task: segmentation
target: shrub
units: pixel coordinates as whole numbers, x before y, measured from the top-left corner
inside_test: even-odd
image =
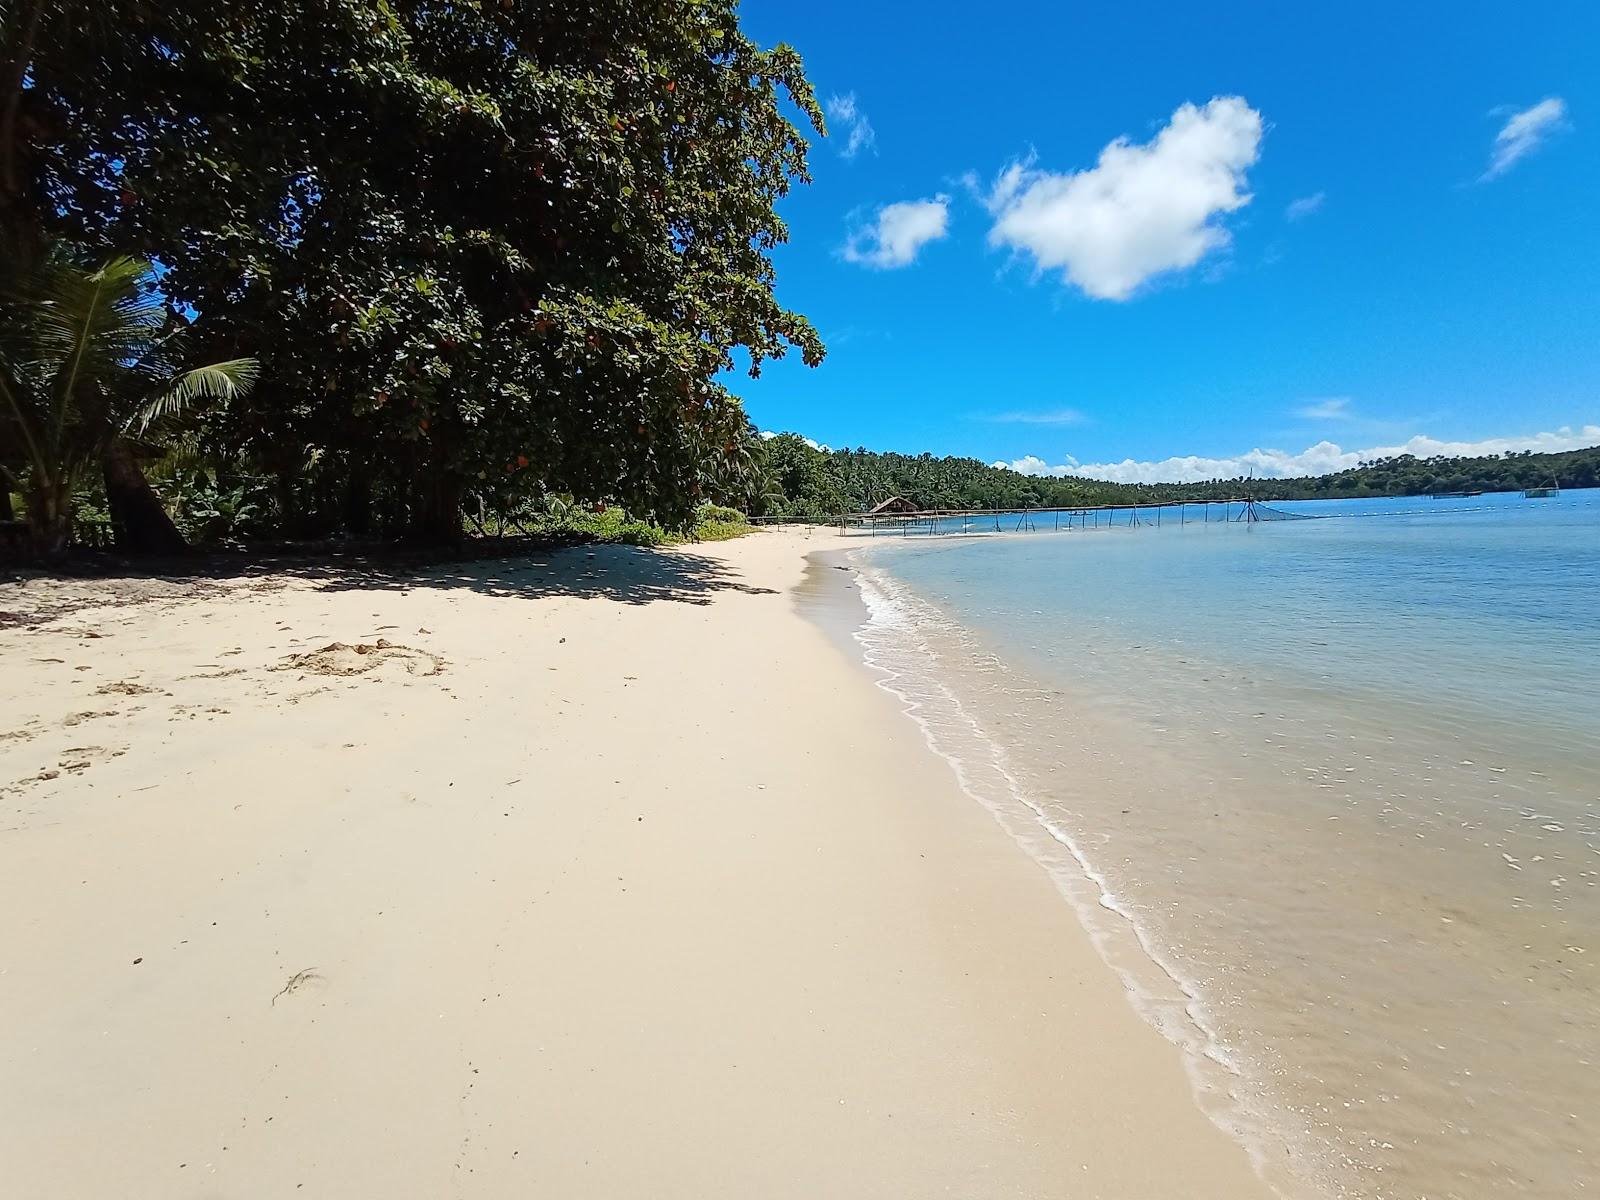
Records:
[[[746,524],[746,517],[736,509],[710,503],[699,505],[696,514],[697,524],[710,522],[742,525]]]
[[[645,547],[654,547],[666,544],[668,536],[660,527],[636,520],[629,520],[620,523],[612,535],[606,539],[629,545]]]

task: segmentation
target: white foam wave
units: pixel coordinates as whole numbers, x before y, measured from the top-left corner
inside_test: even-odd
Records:
[[[876,684],[896,697],[920,730],[928,747],[950,766],[964,792],[985,807],[997,821],[1047,872],[1074,909],[1103,960],[1116,972],[1137,1012],[1183,1051],[1184,1065],[1202,1108],[1220,1128],[1243,1143],[1260,1171],[1265,1161],[1261,1126],[1243,1107],[1235,1086],[1241,1069],[1215,1030],[1201,989],[1157,945],[1131,905],[1118,896],[1085,849],[1082,838],[1052,817],[1011,771],[1005,749],[942,678],[933,640],[979,653],[965,630],[858,555],[853,565],[869,620],[854,633],[866,666],[878,676]]]

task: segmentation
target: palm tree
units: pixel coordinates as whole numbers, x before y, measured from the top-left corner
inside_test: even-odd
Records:
[[[124,439],[206,398],[231,399],[246,393],[256,380],[256,361],[244,358],[180,370],[181,336],[186,323],[172,313],[157,288],[151,264],[131,257],[114,257],[97,266],[80,251],[59,243],[32,269],[10,282],[0,303],[0,487],[17,483],[27,500],[27,518],[35,551],[50,557],[64,552],[71,536],[71,493],[85,471],[128,457]]]
[[[700,462],[697,477],[703,497],[737,508],[747,515],[755,515],[769,506],[775,498],[782,500],[767,465],[761,436],[755,425],[746,418],[736,432],[726,435],[728,440],[719,446],[713,446],[711,438],[701,435],[696,443]]]

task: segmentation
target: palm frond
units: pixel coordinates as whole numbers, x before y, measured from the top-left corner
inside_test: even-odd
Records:
[[[166,315],[163,300],[150,286],[152,270],[147,262],[126,256],[113,258],[94,270],[82,263],[76,253],[57,251],[40,267],[31,289],[35,315],[33,336],[39,355],[67,364],[92,358],[111,367],[137,357],[159,333]],[[74,368],[68,365],[69,378]]]
[[[95,405],[105,405],[136,362],[148,351],[164,321],[164,303],[147,285],[151,272],[147,262],[124,256],[111,259],[95,270],[86,269],[78,254],[60,249],[48,258],[34,281],[31,309],[34,371],[51,382],[50,443],[59,447],[68,426]]]
[[[254,385],[259,373],[257,359],[247,357],[201,366],[184,372],[174,378],[164,390],[131,416],[128,423],[131,428],[136,422],[141,433],[157,420],[180,413],[197,401],[212,399],[230,400],[247,394]]]

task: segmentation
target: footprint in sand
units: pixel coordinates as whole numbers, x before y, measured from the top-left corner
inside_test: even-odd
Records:
[[[118,716],[122,714],[115,710],[88,710],[71,714],[64,719],[62,725],[70,727],[91,720]]]
[[[428,676],[440,674],[444,669],[446,661],[432,653],[391,643],[381,637],[374,643],[330,643],[317,650],[285,656],[272,670],[294,670],[317,675],[346,677],[366,674],[390,663],[399,664],[409,675]]]
[[[97,762],[109,761],[126,753],[126,747],[111,749],[101,746],[82,746],[66,748],[56,766],[70,774],[77,774],[86,770]]]
[[[142,695],[155,693],[157,689],[149,687],[135,681],[116,681],[102,685],[95,690],[95,694],[100,695],[116,694],[129,695]]]
[[[201,715],[206,715],[208,719],[216,715],[226,715],[232,711],[216,705],[204,706],[197,704],[178,704],[173,706],[172,711],[173,715],[168,717],[168,721],[176,721],[182,718],[194,719]]]
[[[64,773],[70,775],[81,774],[92,766],[121,756],[126,753],[128,747],[107,748],[102,745],[68,747],[61,751],[55,765],[42,767],[32,775],[15,780],[12,785],[0,789],[0,794],[20,791],[27,786],[57,779]]]

